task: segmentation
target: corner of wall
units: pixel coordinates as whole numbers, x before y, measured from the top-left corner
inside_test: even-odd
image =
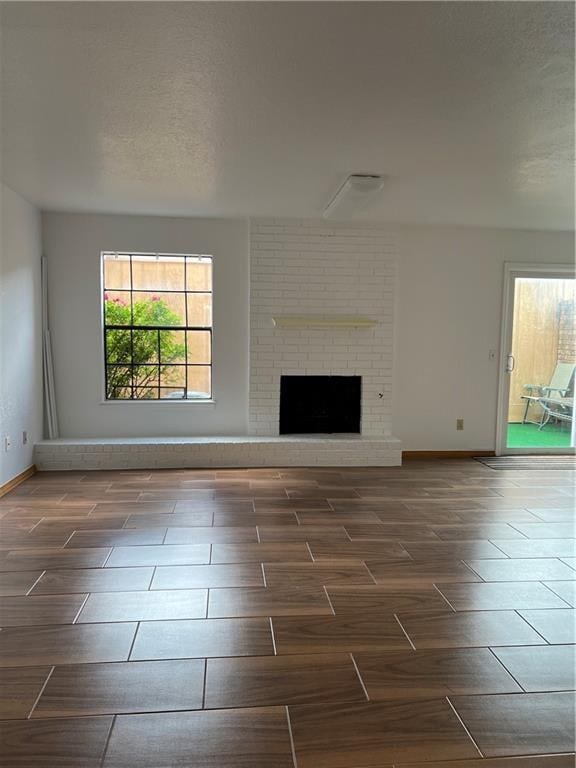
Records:
[[[33,465],[33,445],[42,438],[42,419],[41,274],[41,223],[39,210],[14,191],[2,184],[0,209],[1,229],[0,252],[0,375],[0,485],[3,485]],[[6,449],[6,437],[10,444]],[[24,431],[28,438],[24,442]]]

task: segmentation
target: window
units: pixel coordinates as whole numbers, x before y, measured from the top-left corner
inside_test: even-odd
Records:
[[[105,390],[107,400],[199,400],[211,398],[212,322],[212,257],[207,255],[183,255],[104,252],[102,256],[103,288],[103,315]]]

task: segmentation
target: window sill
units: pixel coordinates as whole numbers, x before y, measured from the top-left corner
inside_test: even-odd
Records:
[[[213,406],[216,404],[216,400],[212,399],[199,399],[195,400],[191,399],[187,400],[161,400],[132,400],[126,399],[124,400],[103,400],[98,404],[105,406],[114,406],[130,404],[132,405],[149,406],[147,407],[161,405],[162,407],[166,406],[187,406],[191,405],[195,406],[199,405],[204,406]]]

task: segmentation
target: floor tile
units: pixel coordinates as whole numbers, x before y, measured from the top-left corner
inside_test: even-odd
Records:
[[[293,489],[287,488],[287,496],[292,500],[296,499],[300,501],[317,498],[324,499],[338,499],[359,498],[358,492],[353,487],[347,488],[342,486],[324,487],[316,487],[318,488]]]
[[[530,505],[534,503],[535,499],[530,495],[527,495],[531,492],[526,488],[524,496],[511,497],[507,498],[499,497],[501,498],[483,499],[481,503],[484,509],[502,511],[521,509],[525,509],[529,510]],[[554,498],[540,498],[537,502],[545,503],[555,507],[569,506],[570,500],[565,496],[561,497],[559,496]]]
[[[303,477],[296,478],[254,478],[249,480],[249,485],[250,489],[269,489],[274,492],[278,491],[282,492],[288,489],[299,490],[306,494],[308,488],[313,491],[318,489],[318,481]]]
[[[72,624],[80,610],[87,596],[83,594],[76,595],[45,595],[4,597],[0,606],[0,627],[12,627],[28,625],[57,624]]]
[[[257,563],[242,563],[244,564],[216,565],[175,566],[164,566],[156,568],[151,586],[151,590],[162,589],[176,589],[234,587],[264,586],[264,578],[261,565]]]
[[[338,703],[288,707],[298,768],[350,768],[380,766],[387,763],[421,759],[454,759],[478,756],[477,750],[448,703],[440,698],[422,701],[398,701],[372,702],[364,704]]]
[[[172,545],[128,547],[115,547],[106,563],[106,567],[143,566],[190,564],[201,564],[208,563],[210,559],[210,545],[206,544],[199,545]]]
[[[528,559],[476,560],[466,560],[467,564],[486,581],[531,581],[554,580],[576,580],[576,572],[566,564],[557,559],[535,559]]]
[[[26,719],[33,707],[52,668],[50,665],[41,667],[11,668],[0,669],[0,720],[17,719]]]
[[[308,655],[257,657],[237,659],[209,659],[207,663],[205,708],[248,707],[312,703],[326,701],[365,701],[366,697],[349,654],[314,654]]]
[[[454,706],[482,752],[486,757],[509,755],[547,754],[573,751],[575,742],[574,697],[572,693],[547,693],[531,694],[526,693],[498,696],[489,695],[451,698]]]
[[[36,519],[26,519],[26,518],[10,520],[6,518],[6,512],[0,509],[0,521],[1,519],[0,528],[3,536],[19,533],[26,534],[34,527],[41,522],[42,518],[36,513]]]
[[[488,758],[480,760],[469,760],[421,762],[417,763],[402,764],[402,768],[574,768],[575,760],[575,755],[563,754],[565,755],[532,756],[522,757]]]
[[[574,509],[567,506],[554,508],[552,507],[533,507],[531,506],[527,509],[540,520],[546,522],[550,522],[573,523],[575,518]]]
[[[66,503],[73,504],[84,501],[91,501],[95,503],[102,502],[114,503],[120,505],[123,503],[136,502],[140,495],[139,491],[123,491],[105,492],[89,490],[84,491],[79,490],[72,493],[66,493],[64,500]],[[122,511],[118,506],[115,511]]]
[[[291,499],[289,498],[281,499],[277,498],[257,497],[253,500],[256,511],[297,511],[332,510],[332,506],[326,499],[322,498]]]
[[[484,647],[494,645],[537,645],[545,642],[515,611],[474,611],[476,612],[442,613],[436,615],[400,614],[398,618],[416,649],[431,648]]]
[[[28,496],[30,497],[10,500],[7,496],[0,498],[0,509],[9,509],[6,519],[12,518],[15,509],[18,520],[27,515],[30,516],[40,513],[42,517],[52,514],[60,515],[72,512],[76,514],[85,513],[87,516],[95,506],[94,502],[84,500],[74,503],[60,501],[58,497],[47,499]]]
[[[397,541],[403,539],[412,541],[420,539],[438,541],[438,538],[430,527],[416,523],[408,523],[406,524],[394,523],[387,524],[375,522],[369,523],[355,523],[345,524],[346,531],[351,540],[376,540],[381,539]]]
[[[33,718],[67,717],[106,714],[134,713],[202,709],[205,661],[198,659],[97,664],[89,664],[56,667],[33,712]]]
[[[199,502],[208,501],[215,498],[214,491],[201,489],[192,490],[167,488],[161,490],[149,491],[144,491],[139,495],[140,501],[148,503],[173,501],[174,505],[178,501],[190,501]]]
[[[381,499],[385,501],[430,498],[430,494],[428,489],[416,487],[391,488],[385,487],[365,486],[367,487],[358,486],[357,490],[360,499],[374,502]]]
[[[13,508],[0,506],[0,515],[2,515],[2,525],[19,522],[23,524],[31,523],[28,530],[34,525],[39,523],[43,520],[48,521],[52,519],[59,519],[63,517],[72,518],[76,521],[80,521],[89,519],[90,512],[94,505],[89,504],[80,506],[63,505],[59,504],[55,504],[49,507],[45,507],[37,505],[12,507]]]
[[[258,538],[257,531],[255,526],[235,526],[233,527],[172,527],[168,529],[164,543],[167,544],[199,544],[223,542],[258,542]]]
[[[213,768],[293,768],[292,752],[285,708],[281,707],[270,708],[139,715],[135,716],[120,716],[116,719],[104,763],[104,768],[163,768],[181,766]]]
[[[46,529],[38,531],[38,526],[29,532],[22,531],[6,530],[6,526],[1,526],[0,548],[3,550],[16,549],[23,549],[53,547],[63,547],[75,529],[69,525],[67,526],[60,526],[47,530]]]
[[[258,532],[260,541],[264,543],[277,542],[292,541],[315,542],[313,541],[330,542],[347,542],[350,540],[343,526],[322,526],[303,525],[299,526],[258,526]]]
[[[523,508],[502,508],[490,509],[485,506],[480,509],[467,510],[459,509],[457,513],[460,519],[460,524],[480,524],[484,525],[493,524],[507,524],[515,527],[517,523],[535,523],[540,522],[540,518]]]
[[[272,527],[295,527],[299,524],[295,513],[290,511],[280,511],[272,512],[254,511],[243,513],[239,513],[232,511],[214,512],[214,527],[265,526]]]
[[[154,571],[153,567],[113,568],[80,569],[45,571],[31,591],[31,595],[54,594],[64,594],[100,592],[117,592],[148,589]]]
[[[76,664],[127,660],[137,626],[137,623],[117,623],[118,624],[37,626],[33,627],[7,627],[0,632],[0,667],[12,667],[35,666],[49,664]]]
[[[212,499],[208,500],[205,499],[201,500],[185,500],[177,501],[173,511],[175,514],[205,511],[214,514],[221,512],[232,512],[244,514],[254,510],[254,505],[251,500],[217,499]]]
[[[151,591],[138,591],[91,594],[77,619],[78,624],[100,622],[142,621],[152,621],[205,618],[207,602],[207,589],[186,590]]]
[[[68,548],[101,547],[135,546],[146,545],[162,544],[166,530],[165,528],[150,528],[152,529],[134,530],[85,530],[75,531],[71,536],[65,545]]]
[[[410,542],[402,540],[402,545],[414,560],[425,560],[436,561],[444,559],[450,560],[499,559],[505,557],[504,553],[492,543],[484,540],[470,541],[428,542]]]
[[[397,621],[392,617],[387,616],[371,617],[356,616],[312,617],[287,617],[273,618],[272,623],[277,654],[326,653],[349,651],[375,650],[389,648],[396,649],[409,648],[410,644]]]
[[[247,544],[212,544],[212,563],[216,564],[223,563],[275,562],[292,561],[308,561],[312,559],[306,543],[300,542],[291,542],[287,543]]]
[[[399,585],[403,584],[418,585],[467,582],[481,582],[480,576],[460,561],[417,561],[407,560],[399,562],[389,562],[370,559],[366,561],[366,566],[376,581],[381,584]]]
[[[366,512],[360,511],[344,512],[332,509],[321,511],[297,511],[296,516],[301,525],[324,526],[338,526],[378,524],[381,522],[374,512]]]
[[[98,530],[102,529],[107,530],[121,530],[129,517],[126,515],[110,513],[97,516],[80,517],[76,516],[69,516],[67,509],[61,513],[61,516],[52,516],[49,518],[45,518],[34,528],[35,532],[49,531],[53,529],[68,528],[78,531]]]
[[[12,571],[41,570],[49,569],[101,567],[106,561],[110,552],[110,548],[64,549],[39,548],[28,550],[13,550],[0,559],[0,572]]]
[[[415,611],[419,613],[442,610],[450,610],[450,607],[437,590],[431,586],[405,587],[393,586],[374,585],[344,586],[331,586],[327,588],[328,596],[336,614],[361,614],[365,615],[392,614],[403,611]]]
[[[241,478],[215,478],[198,479],[194,478],[180,480],[178,486],[183,489],[197,489],[226,490],[238,490],[244,492],[248,491],[252,484],[249,479]]]
[[[34,571],[20,571],[0,573],[0,597],[24,595],[29,591],[41,576],[43,572],[41,569]]]
[[[313,585],[374,584],[374,581],[366,567],[362,564],[350,564],[348,560],[341,563],[335,561],[327,563],[319,562],[303,563],[267,563],[263,566],[266,579],[267,587],[279,587],[283,586],[296,587],[303,587]]]
[[[550,643],[554,644],[571,643],[576,643],[576,611],[573,609],[561,609],[559,610],[523,610],[519,611],[520,615],[541,635]]]
[[[113,718],[109,717],[99,717],[39,721],[9,721],[0,723],[0,750],[5,768],[100,768]]]
[[[576,538],[576,519],[575,521],[562,523],[522,523],[514,524],[514,527],[530,539],[554,539],[558,538],[565,539],[572,539]]]
[[[482,524],[463,524],[459,525],[451,525],[431,526],[432,530],[441,540],[448,541],[463,541],[489,539],[499,539],[503,540],[514,539],[525,539],[518,527],[507,524],[490,523]]]
[[[424,477],[418,478],[414,476],[394,477],[384,475],[374,478],[359,475],[355,480],[360,490],[367,493],[371,487],[384,490],[396,491],[405,489],[422,488],[426,490],[433,488],[451,488],[455,486],[446,480],[430,477]],[[484,484],[477,487],[484,487]]]
[[[375,511],[380,521],[384,523],[397,522],[405,522],[433,524],[457,524],[463,522],[458,509],[441,508],[436,505],[434,507],[426,508],[421,506],[417,509],[413,508],[408,510],[405,506],[403,509],[387,509],[383,510],[372,507]]]
[[[572,645],[557,645],[553,646],[534,646],[511,648],[494,648],[493,652],[524,689],[529,692],[576,690],[576,647]]]
[[[131,656],[131,660],[162,659],[263,655],[274,654],[270,623],[267,618],[249,618],[247,619],[226,619],[179,621],[147,622],[140,623]]]
[[[534,558],[565,557],[572,557],[576,555],[576,539],[556,539],[528,539],[521,541],[512,541],[494,540],[494,544],[500,548],[505,554],[512,558]]]
[[[381,541],[358,541],[343,543],[332,542],[322,543],[315,542],[310,544],[310,550],[315,561],[328,560],[337,560],[350,559],[356,561],[364,561],[370,559],[376,559],[394,561],[411,559],[404,548],[398,543],[383,540]]]
[[[455,694],[505,693],[521,692],[521,688],[486,648],[456,650],[385,651],[366,653],[353,653],[361,677],[371,700],[380,700],[410,698],[426,699]]]
[[[145,529],[157,527],[161,528],[172,527],[185,527],[189,526],[194,527],[198,526],[201,527],[211,526],[213,519],[213,512],[199,510],[199,511],[167,513],[158,512],[156,513],[144,512],[131,514],[126,521],[124,529]]]
[[[318,615],[332,615],[333,612],[322,586],[300,588],[272,587],[268,588],[258,587],[246,587],[226,589],[211,589],[209,598],[208,617],[213,618],[252,616]]]
[[[492,582],[473,584],[443,584],[437,587],[456,611],[477,610],[490,610],[556,608],[566,608],[567,604],[549,589],[537,582]]]
[[[575,608],[576,604],[576,582],[572,581],[548,581],[543,583],[569,605]]]

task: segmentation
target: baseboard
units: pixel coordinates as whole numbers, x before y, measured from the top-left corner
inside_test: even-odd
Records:
[[[478,450],[474,451],[467,450],[433,451],[402,451],[402,460],[413,460],[444,459],[462,459],[478,457],[478,456],[485,457],[495,456],[495,451]]]
[[[34,475],[37,471],[35,464],[33,464],[22,472],[1,486],[0,487],[0,497],[4,496],[18,486],[27,479]]]

